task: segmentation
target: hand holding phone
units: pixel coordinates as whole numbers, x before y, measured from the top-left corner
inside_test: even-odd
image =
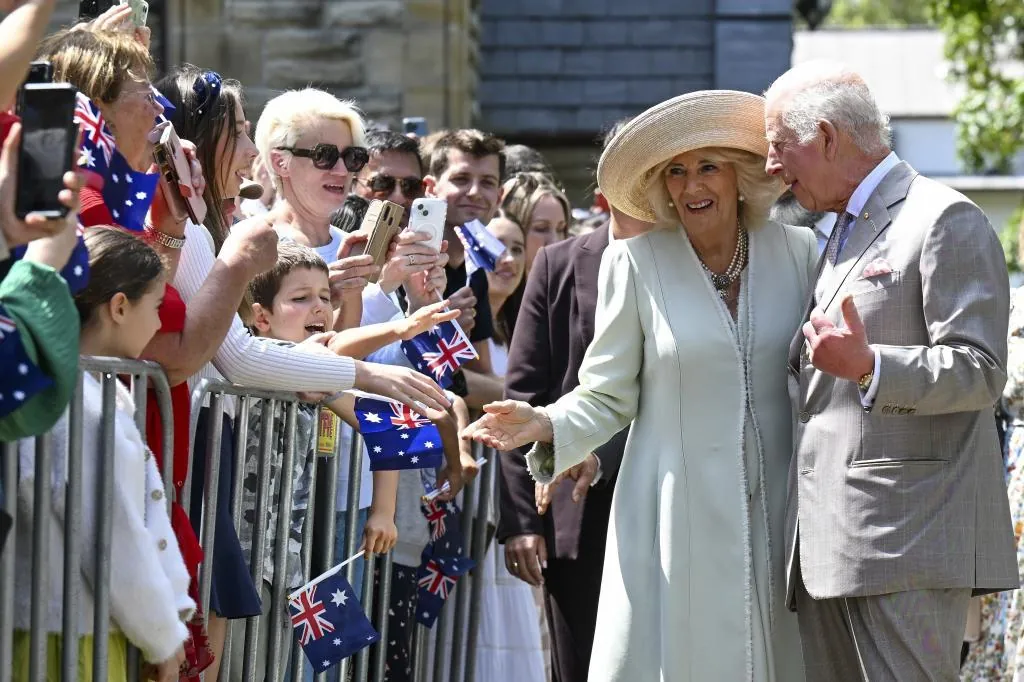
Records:
[[[367,278],[371,283],[376,283],[379,276],[379,268],[383,267],[393,238],[401,229],[400,224],[405,211],[402,207],[392,202],[379,200],[372,200],[358,232],[367,235],[366,243],[354,245],[349,255],[370,255],[373,259],[373,264],[377,266],[378,271]]]
[[[409,230],[429,234],[430,239],[426,244],[439,252],[443,241],[447,206],[446,200],[435,198],[418,198],[412,203],[409,224]]]
[[[65,186],[64,175],[74,169],[75,155],[78,145],[79,131],[74,119],[76,89],[68,83],[27,83],[20,89],[18,101],[18,113],[22,120],[17,169],[17,182],[18,190],[15,203],[15,215],[23,220],[31,213],[37,213],[46,218],[64,218],[68,213],[69,207],[58,199]]]
[[[403,128],[403,132],[408,135],[413,135],[418,138],[426,137],[429,133],[427,122],[424,117],[406,117],[402,119]]]
[[[119,4],[132,6],[132,21],[136,27],[141,28],[147,25],[149,5],[145,0],[119,0]]]
[[[18,169],[21,134],[21,123],[15,123],[5,140],[0,155],[0,261],[5,259],[7,250],[41,240],[57,239],[58,243],[69,230],[74,234],[78,207],[78,176],[73,172],[66,172],[63,178],[63,188],[56,198],[67,210],[66,217],[49,219],[38,213],[29,214],[24,220],[16,216],[15,203],[19,185]],[[46,262],[59,270],[55,263]]]
[[[180,140],[172,125],[167,125],[154,148],[154,158],[166,183],[173,191],[164,194],[164,199],[168,201],[172,211],[178,218],[187,215],[195,225],[201,225],[207,214],[207,206],[203,197],[195,191],[191,169]]]

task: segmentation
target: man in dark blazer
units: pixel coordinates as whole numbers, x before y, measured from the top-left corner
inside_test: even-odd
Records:
[[[535,484],[527,470],[523,451],[501,452],[499,543],[504,542],[508,572],[531,584],[545,587],[545,605],[552,641],[552,681],[557,682],[586,681],[593,641],[615,473],[621,460],[627,428],[571,472],[578,480],[563,480],[550,491],[550,514],[538,514]],[[594,232],[542,248],[536,257],[527,282],[509,353],[505,392],[508,399],[522,400],[536,406],[551,404],[578,385],[578,370],[593,336],[598,274],[602,255],[610,240],[638,236],[651,226],[613,211],[613,218]],[[577,503],[573,501],[574,489],[585,491],[592,479],[597,485]]]

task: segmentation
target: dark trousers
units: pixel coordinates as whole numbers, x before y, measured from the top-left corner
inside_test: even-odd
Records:
[[[551,637],[552,657],[552,682],[586,682],[595,632],[612,495],[611,489],[596,488],[588,494],[586,510],[580,530],[577,559],[548,558],[548,567],[544,574],[545,609]],[[553,554],[549,543],[549,557]]]

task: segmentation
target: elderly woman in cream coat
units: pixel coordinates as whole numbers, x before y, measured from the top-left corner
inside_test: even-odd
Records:
[[[612,204],[638,219],[658,222],[658,230],[610,246],[602,259],[594,338],[580,371],[580,387],[551,406],[537,408],[515,400],[491,404],[463,435],[502,450],[537,442],[527,461],[536,480],[544,482],[577,464],[620,429],[633,422],[616,485],[589,680],[593,681],[802,681],[804,677],[796,617],[784,607],[783,531],[792,431],[786,372],[787,349],[799,322],[818,253],[812,231],[767,222],[768,207],[783,189],[764,174],[763,98],[748,93],[706,90],[677,97],[645,111],[617,134],[600,159],[599,185]]]

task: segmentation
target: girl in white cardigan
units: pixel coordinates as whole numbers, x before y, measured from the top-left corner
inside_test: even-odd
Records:
[[[152,456],[134,422],[134,409],[129,391],[117,381],[113,460],[108,465],[113,473],[112,528],[110,567],[110,617],[108,682],[127,680],[125,654],[129,643],[139,648],[147,665],[143,677],[164,682],[177,680],[188,632],[185,624],[196,607],[188,595],[189,577],[170,524],[163,483]],[[90,283],[75,297],[82,323],[81,354],[136,359],[160,326],[158,311],[165,287],[164,263],[150,247],[130,234],[111,228],[91,228],[85,239],[90,255]],[[80,514],[81,583],[80,590],[78,680],[92,680],[92,632],[95,582],[97,461],[106,454],[100,451],[102,392],[100,380],[87,372],[84,378],[84,412],[81,510],[64,510],[68,425],[66,413],[53,431],[53,446],[49,544],[46,580],[47,682],[60,680],[64,532],[66,514]],[[34,442],[25,439],[19,447],[20,470],[16,584],[14,681],[28,680],[30,592],[31,562],[34,467]]]

